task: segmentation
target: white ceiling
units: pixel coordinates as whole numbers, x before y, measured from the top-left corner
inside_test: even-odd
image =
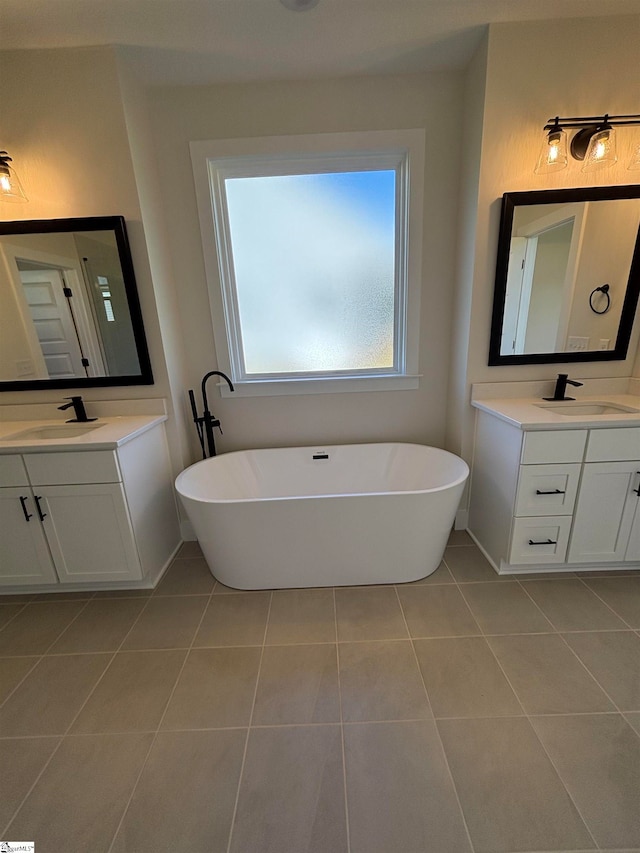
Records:
[[[288,11],[276,0],[0,0],[0,44],[3,49],[123,45],[135,56],[147,81],[153,84],[179,84],[262,79],[299,79],[360,74],[399,73],[465,67],[486,24],[495,22],[640,13],[640,0],[321,0],[315,8],[305,12]]]

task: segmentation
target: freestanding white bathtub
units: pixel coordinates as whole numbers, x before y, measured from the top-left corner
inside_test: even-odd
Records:
[[[240,589],[266,589],[408,582],[422,578],[436,570],[442,557],[469,470],[465,461],[442,449],[412,444],[384,443],[252,450],[224,454],[192,465],[177,477],[176,487],[211,571],[223,584]]]

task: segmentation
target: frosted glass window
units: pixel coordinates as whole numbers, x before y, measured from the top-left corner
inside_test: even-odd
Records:
[[[224,182],[240,332],[240,347],[246,376],[327,372],[388,370],[394,367],[395,255],[396,225],[396,174],[393,169],[335,173],[227,178]]]
[[[419,385],[420,298],[422,287],[421,253],[422,249],[425,132],[417,129],[196,141],[190,143],[218,368],[231,375],[235,397],[417,389]],[[219,391],[225,397],[228,390],[224,384]]]

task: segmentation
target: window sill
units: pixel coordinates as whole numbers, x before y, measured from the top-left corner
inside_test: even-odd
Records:
[[[234,382],[235,391],[231,393],[225,382],[218,385],[222,397],[241,397],[320,394],[329,393],[391,391],[402,390],[413,390],[419,387],[420,375],[388,375],[384,376],[357,377],[272,380],[255,380]]]

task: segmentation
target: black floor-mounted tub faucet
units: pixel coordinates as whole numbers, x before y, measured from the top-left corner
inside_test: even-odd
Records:
[[[209,410],[208,401],[206,393],[206,383],[210,377],[216,375],[222,377],[227,383],[231,392],[235,390],[233,384],[227,375],[220,371],[215,370],[207,373],[203,378],[201,384],[201,390],[203,405],[203,416],[198,416],[193,389],[188,391],[194,421],[198,434],[199,441],[202,449],[203,459],[217,455],[213,430],[216,426],[222,435],[222,428],[219,420],[213,416]]]

